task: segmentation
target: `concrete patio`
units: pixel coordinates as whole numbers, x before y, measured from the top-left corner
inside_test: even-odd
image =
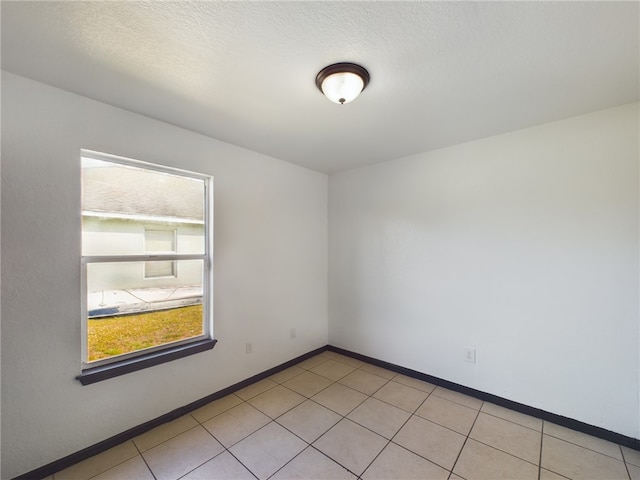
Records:
[[[112,290],[102,290],[88,294],[88,318],[94,318],[109,317],[113,316],[174,308],[185,306],[201,304],[203,291],[201,285],[160,288],[147,288]]]

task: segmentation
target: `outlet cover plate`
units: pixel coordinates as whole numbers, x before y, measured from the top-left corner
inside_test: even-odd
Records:
[[[465,362],[471,363],[474,364],[476,363],[476,349],[472,348],[465,348]]]

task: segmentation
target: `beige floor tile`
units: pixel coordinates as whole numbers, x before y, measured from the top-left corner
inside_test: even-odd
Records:
[[[628,469],[631,480],[640,480],[640,467],[631,464],[627,464],[627,469]]]
[[[358,369],[338,381],[342,384],[359,391],[367,395],[371,395],[384,385],[388,380],[384,378],[367,372],[360,369]]]
[[[269,377],[269,379],[277,383],[283,383],[288,380],[300,374],[305,372],[305,370],[297,366],[293,366],[288,368]]]
[[[192,416],[187,414],[177,419],[159,426],[141,435],[134,438],[133,441],[140,451],[143,452],[158,445],[163,442],[198,425],[198,423]]]
[[[209,432],[227,448],[254,432],[268,423],[271,419],[247,403],[243,403],[207,421],[203,425]]]
[[[142,457],[139,455],[99,475],[91,478],[93,480],[155,480],[151,472]]]
[[[409,451],[391,442],[368,468],[362,476],[363,480],[387,480],[392,479],[415,480],[421,480],[425,479],[434,480],[447,480],[449,475],[448,471]]]
[[[355,370],[355,368],[339,362],[333,360],[329,360],[311,369],[312,372],[330,379],[331,380],[336,381],[344,377]]]
[[[277,419],[279,423],[309,443],[313,442],[338,422],[341,420],[341,416],[330,410],[310,400],[307,400]]]
[[[640,467],[640,451],[636,450],[623,446],[621,448],[626,462],[634,465]]]
[[[545,421],[544,424],[544,433],[551,436],[595,451],[619,460],[623,460],[622,454],[619,445],[614,443],[573,430]]]
[[[481,408],[483,402],[476,398],[454,391],[440,387],[436,387],[432,393],[434,395],[477,410]]]
[[[541,444],[541,432],[527,428],[500,418],[491,416],[481,412],[478,416],[469,437],[534,464],[538,465],[539,463]]]
[[[456,464],[453,472],[462,477],[468,480],[538,480],[538,467],[530,463],[478,442],[472,439],[468,439]]]
[[[335,383],[312,397],[312,400],[344,416],[348,414],[365,400],[366,400],[367,396],[355,390],[340,384]]]
[[[382,437],[347,419],[343,419],[315,442],[314,446],[319,450],[355,474],[360,475],[371,462],[386,445],[388,441]]]
[[[255,397],[247,402],[267,415],[272,418],[276,418],[292,408],[306,400],[306,397],[280,385]]]
[[[390,440],[399,430],[411,415],[410,413],[374,398],[369,398],[360,405],[348,415],[349,419],[379,434]]]
[[[398,444],[427,459],[448,470],[451,470],[465,441],[465,436],[459,434],[436,424],[413,415],[393,439],[393,442]]]
[[[284,386],[293,390],[298,393],[307,397],[311,397],[328,386],[332,384],[332,381],[326,378],[308,371],[283,383]]]
[[[266,426],[251,435],[230,448],[230,452],[254,474],[260,479],[265,479],[269,477],[306,448],[307,444],[275,422],[271,422]]]
[[[427,397],[429,395],[424,392],[398,383],[394,381],[389,381],[373,395],[376,398],[413,413]]]
[[[198,422],[202,423],[238,405],[244,401],[232,393],[212,402],[190,413]]]
[[[567,477],[562,476],[553,472],[544,469],[540,469],[540,473],[539,480],[567,480]]]
[[[539,431],[542,431],[542,426],[543,420],[529,416],[494,404],[486,402],[482,405],[481,411],[488,414],[516,423],[525,427]]]
[[[352,367],[358,368],[363,365],[365,364],[365,362],[358,360],[354,358],[339,354],[336,353],[332,358],[334,360],[343,363]]]
[[[309,370],[329,360],[328,358],[322,354],[315,356],[310,358],[295,365],[298,367],[307,370]]]
[[[246,401],[278,385],[278,384],[267,378],[252,384],[242,389],[235,392],[235,395]]]
[[[466,480],[461,477],[452,473],[451,474],[448,480]]]
[[[588,479],[599,480],[603,479],[612,480],[628,480],[628,475],[624,463],[609,456],[570,443],[545,434],[543,438],[542,453],[542,467],[549,470],[575,480]]]
[[[431,393],[435,389],[435,385],[410,377],[403,375],[399,374],[394,377],[394,381],[427,393]]]
[[[55,474],[55,480],[82,480],[90,478],[106,471],[140,454],[132,441],[128,441],[99,454],[89,458]]]
[[[340,355],[335,352],[327,350],[326,350],[316,355],[327,359],[331,359],[338,355]]]
[[[255,480],[255,478],[238,460],[226,451],[199,467],[180,479],[181,480]]]
[[[174,480],[186,474],[224,451],[222,445],[209,434],[202,426],[198,426],[171,439],[147,451],[142,454],[154,476],[158,480]]]
[[[433,395],[428,397],[420,407],[416,410],[416,415],[453,430],[467,436],[478,414],[478,411]]]
[[[391,371],[371,364],[363,363],[360,369],[370,373],[372,373],[387,379],[391,379],[395,377],[396,373]]]
[[[286,465],[273,476],[270,480],[316,480],[320,479],[325,480],[356,480],[356,477],[346,469],[312,447],[308,448]]]

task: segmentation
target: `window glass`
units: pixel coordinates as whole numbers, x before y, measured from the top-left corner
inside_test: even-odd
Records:
[[[91,362],[202,336],[206,333],[203,308],[203,260],[182,260],[175,262],[181,274],[180,281],[176,278],[165,278],[156,282],[152,288],[135,281],[149,263],[167,263],[163,262],[100,262],[87,265],[87,335],[88,361]]]
[[[172,229],[178,233],[179,253],[205,253],[204,235],[205,215],[205,179],[192,178],[139,167],[83,157],[82,171],[83,255],[128,255],[143,254],[153,250],[145,249],[145,228],[158,232]],[[161,243],[161,239],[154,240]]]

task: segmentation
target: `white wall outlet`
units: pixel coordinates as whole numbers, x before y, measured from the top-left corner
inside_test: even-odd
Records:
[[[465,351],[465,362],[471,363],[474,364],[476,363],[476,349],[472,348],[466,348]]]
[[[297,335],[296,328],[291,328],[290,331],[290,339],[295,339]]]
[[[253,346],[251,342],[246,342],[246,352],[247,354],[251,354],[253,351]]]

